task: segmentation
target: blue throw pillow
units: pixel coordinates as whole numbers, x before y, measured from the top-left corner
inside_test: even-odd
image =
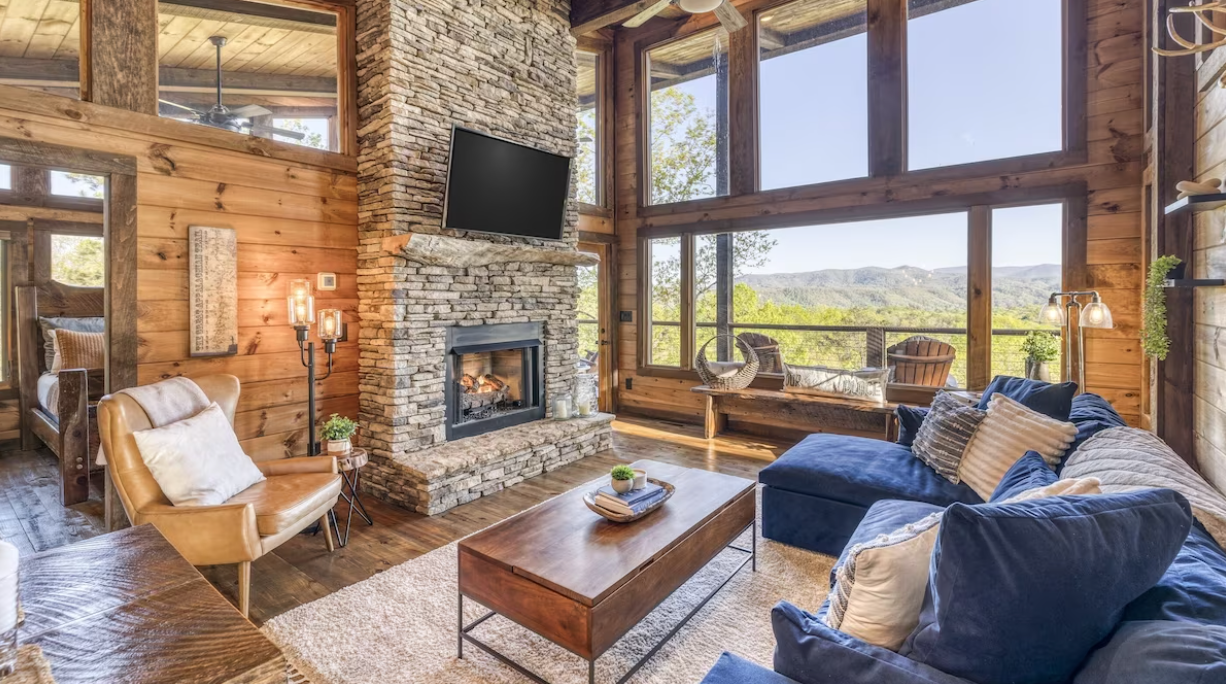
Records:
[[[1220,684],[1226,681],[1226,627],[1174,621],[1142,621],[1123,624],[1105,645],[1094,652],[1074,679],[1072,684]]]
[[[1086,393],[1074,397],[1068,420],[1077,427],[1077,435],[1074,442],[1065,453],[1064,459],[1068,458],[1083,443],[1091,437],[1103,430],[1116,427],[1125,427],[1127,423],[1106,399],[1096,394]]]
[[[1059,384],[1001,375],[995,377],[980,399],[978,408],[986,411],[991,398],[994,394],[999,393],[1041,414],[1063,421],[1069,420],[1073,399],[1077,389],[1076,383],[1070,382]]]
[[[895,411],[899,427],[897,443],[908,447],[912,446],[919,429],[931,409],[924,407],[914,407],[903,405],[898,405]]]
[[[1126,606],[1154,584],[1172,562],[1189,531],[1193,519],[1187,499],[1172,490],[1156,489],[1111,495],[1055,497],[1011,504],[951,505],[944,516],[932,558],[928,590],[917,627],[898,653],[940,670],[982,684],[1060,684],[1067,682],[1095,645],[1113,632]]]
[[[1173,562],[1158,582],[1127,607],[1123,617],[1124,621],[1169,620],[1180,620],[1226,626],[1226,553],[1198,522],[1194,522],[1188,536]]]
[[[990,502],[1002,501],[1020,494],[1028,490],[1046,486],[1055,483],[1058,479],[1056,475],[1040,454],[1034,451],[1029,451],[1008,470],[990,498]]]

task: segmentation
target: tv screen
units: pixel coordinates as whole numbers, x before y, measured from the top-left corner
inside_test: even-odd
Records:
[[[457,127],[452,136],[443,225],[452,229],[523,236],[556,240],[561,239],[569,188],[571,159]]]

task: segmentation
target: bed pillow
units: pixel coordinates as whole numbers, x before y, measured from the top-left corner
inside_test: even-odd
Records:
[[[1187,500],[1172,490],[1156,489],[1116,495],[1057,497],[1017,503],[971,506],[955,503],[945,511],[933,553],[929,583],[917,629],[909,636],[899,654],[978,684],[1062,684],[1068,681],[1093,648],[1113,631],[1128,604],[1156,583],[1174,559],[1193,522]]]
[[[66,329],[56,330],[54,339],[56,351],[51,372],[56,373],[65,369],[76,369],[97,370],[105,367],[105,332],[82,332]]]
[[[968,485],[986,500],[990,498],[1014,463],[1030,451],[1038,453],[1053,470],[1077,435],[1076,427],[1071,423],[1058,421],[1040,414],[998,393],[992,398],[984,419],[967,446],[958,467],[957,480]]]
[[[221,504],[240,492],[266,478],[243,451],[228,420],[220,406],[215,402],[195,416],[162,427],[132,432],[143,461],[165,495],[176,506],[208,506]]]
[[[920,427],[931,409],[924,407],[913,407],[899,404],[894,411],[898,422],[898,437],[896,441],[899,445],[912,447]]]
[[[55,332],[59,329],[66,329],[84,332],[105,332],[105,319],[101,317],[40,317],[38,321],[43,335],[44,345],[43,343],[45,361],[44,368],[48,370],[53,369],[55,350]]]
[[[978,407],[982,410],[987,409],[993,395],[1001,394],[1043,415],[1062,421],[1068,421],[1077,389],[1076,383],[1070,382],[1056,384],[1035,380],[1001,375],[995,377],[981,397]]]
[[[935,397],[931,408],[917,432],[912,448],[914,455],[949,481],[957,484],[959,480],[958,471],[963,455],[977,430],[985,418],[985,413],[973,407],[968,407],[949,394],[939,393]]]

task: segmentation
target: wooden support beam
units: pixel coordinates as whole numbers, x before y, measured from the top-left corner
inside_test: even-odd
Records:
[[[336,98],[338,85],[335,77],[224,71],[221,76],[225,93],[242,93],[256,95]],[[80,84],[77,61],[10,57],[0,57],[0,84],[32,87],[75,87]],[[158,88],[163,91],[213,93],[216,85],[216,72],[212,69],[193,69],[161,66],[158,70]]]
[[[291,22],[317,26],[323,28],[337,26],[336,15],[328,12],[308,10],[290,6],[256,2],[248,0],[160,0],[161,12],[174,16],[198,17],[200,9],[233,14],[240,14],[246,17],[258,17],[281,22]]]
[[[967,275],[968,291],[967,366],[968,371],[967,388],[973,390],[984,390],[991,380],[992,312],[991,279],[992,244],[992,208],[987,206],[974,206],[969,213],[968,242],[968,271]]]
[[[572,35],[579,36],[591,33],[608,26],[619,25],[649,7],[656,4],[658,0],[578,0],[572,4],[570,12],[571,30]]]
[[[728,55],[729,69],[729,101],[728,110],[730,133],[728,152],[729,174],[729,195],[751,194],[757,191],[759,183],[758,70],[758,52],[757,34],[751,27],[730,34]]]
[[[158,67],[157,43],[159,32],[157,0],[81,0],[82,73],[87,75],[82,87],[82,99],[102,105],[149,114],[157,114],[157,89]]]
[[[1153,136],[1151,156],[1155,160],[1153,205],[1160,208],[1176,201],[1175,183],[1195,176],[1197,82],[1194,60],[1183,58],[1164,58],[1151,54],[1146,57],[1152,61],[1151,77]],[[1172,288],[1167,291],[1167,326],[1170,348],[1167,358],[1157,364],[1156,403],[1154,407],[1156,432],[1173,450],[1190,463],[1195,464],[1193,427],[1194,347],[1194,300],[1191,288]],[[1159,209],[1154,230],[1154,243],[1158,255],[1174,255],[1189,264],[1193,263],[1194,234],[1192,213],[1167,214]],[[1151,4],[1150,29],[1159,47],[1175,48],[1164,26],[1169,8],[1187,4],[1182,0],[1153,0]],[[1176,14],[1176,29],[1189,36],[1194,28],[1191,14]]]
[[[5,199],[13,204],[31,207],[45,207],[50,196],[49,188],[50,180],[47,169],[20,165],[12,165],[11,170],[11,197]],[[0,161],[7,161],[5,157],[0,157]]]
[[[869,172],[874,177],[899,175],[907,170],[907,121],[906,42],[907,0],[868,0],[868,65],[869,83],[868,94]]]

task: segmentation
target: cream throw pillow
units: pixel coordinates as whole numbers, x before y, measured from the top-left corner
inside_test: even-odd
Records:
[[[213,403],[197,415],[159,428],[137,431],[133,435],[142,458],[168,499],[176,506],[209,506],[221,504],[240,492],[266,478],[243,451],[227,418],[218,404]]]
[[[994,394],[987,410],[987,414],[968,444],[958,468],[958,481],[967,484],[985,500],[989,499],[1010,467],[1028,451],[1037,451],[1053,469],[1076,437],[1077,430],[1075,425],[1042,415],[1000,394]]]
[[[928,582],[931,556],[937,540],[943,510],[886,535],[881,535],[872,541],[856,545],[850,550],[847,561],[836,572],[836,584],[830,596],[830,606],[824,620],[828,626],[871,644],[896,651],[917,626]],[[1029,490],[999,503],[1010,503],[1057,496],[1100,494],[1098,481],[1095,477],[1075,480],[1063,480],[1044,487]]]

